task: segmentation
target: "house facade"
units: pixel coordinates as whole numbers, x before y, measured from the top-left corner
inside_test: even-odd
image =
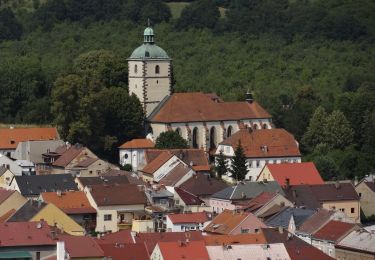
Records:
[[[133,171],[135,172],[142,169],[145,165],[146,164],[145,155],[145,150],[147,149],[151,149],[154,147],[154,143],[151,140],[147,139],[133,139],[133,140],[126,142],[119,147],[119,164],[123,166],[127,165],[131,165]]]
[[[375,216],[375,181],[374,179],[368,180],[365,179],[358,183],[355,188],[360,198],[360,200],[361,210],[366,217]]]

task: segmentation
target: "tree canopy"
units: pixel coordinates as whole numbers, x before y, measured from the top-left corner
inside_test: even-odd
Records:
[[[232,174],[232,178],[233,178],[238,181],[240,181],[244,180],[248,172],[246,159],[243,148],[241,144],[241,142],[239,142],[235,150],[234,158],[233,156],[231,159],[231,163],[230,170],[229,170]]]
[[[160,149],[183,149],[188,148],[188,144],[186,140],[185,139],[181,137],[179,133],[175,131],[167,131],[162,133],[161,133],[155,142],[155,148]]]

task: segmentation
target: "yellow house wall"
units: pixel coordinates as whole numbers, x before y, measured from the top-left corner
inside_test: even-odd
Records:
[[[67,233],[71,235],[81,236],[84,235],[84,229],[72,219],[68,216],[62,211],[53,204],[49,203],[51,204],[46,205],[42,210],[33,217],[30,221],[38,221],[42,219],[44,219],[48,224],[52,226],[56,223],[57,227]]]
[[[360,205],[359,201],[335,201],[331,202],[324,202],[322,206],[324,208],[329,210],[332,209],[341,210],[339,209],[344,209],[344,211],[343,212],[351,219],[356,223],[360,223]],[[351,213],[351,208],[354,208],[354,213]]]
[[[18,209],[26,203],[27,199],[21,195],[18,191],[14,191],[13,194],[2,203],[0,205],[0,216],[2,216],[6,213],[12,209],[18,210]]]
[[[375,193],[363,182],[361,182],[356,188],[357,193],[360,194],[361,194],[360,201],[361,209],[364,213],[365,216],[368,217],[372,215],[375,215]]]
[[[80,177],[88,177],[99,176],[100,173],[103,173],[110,169],[110,164],[107,162],[102,160],[98,160],[92,164],[86,169],[80,171]],[[90,172],[91,170],[91,174]]]
[[[154,230],[154,220],[150,219],[152,220],[133,220],[132,223],[132,231],[135,232],[139,233],[144,232],[153,232]]]
[[[265,180],[270,181],[274,181],[274,179],[272,175],[267,166],[263,168],[263,169],[260,173],[257,179],[257,181],[263,181]]]

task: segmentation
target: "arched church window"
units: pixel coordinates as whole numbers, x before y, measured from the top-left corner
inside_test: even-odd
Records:
[[[256,124],[254,124],[253,128],[255,129],[253,130],[257,130],[258,129],[258,125]]]
[[[134,73],[136,74],[138,71],[138,66],[136,64],[134,67]]]
[[[156,65],[155,68],[155,74],[159,74],[160,73],[160,69],[159,65]]]
[[[263,124],[263,129],[268,129],[268,128],[267,124]]]
[[[213,149],[217,148],[216,147],[216,134],[215,127],[211,127],[210,132],[210,150]]]
[[[174,131],[177,133],[181,136],[181,130],[182,129],[178,128]]]
[[[232,126],[229,126],[227,130],[227,137],[230,137],[232,134]]]
[[[147,50],[145,53],[145,57],[150,57],[150,54]]]
[[[192,140],[192,144],[193,148],[199,148],[199,142],[198,129],[196,126],[193,130]]]

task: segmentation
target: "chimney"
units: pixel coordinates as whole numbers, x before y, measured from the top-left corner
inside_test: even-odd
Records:
[[[284,227],[280,226],[278,228],[279,233],[282,234],[283,234],[284,230],[283,232],[283,228]]]
[[[293,198],[297,198],[298,194],[297,196],[297,191],[296,190],[292,190],[292,192]]]
[[[58,260],[63,260],[67,259],[65,257],[66,253],[65,248],[65,242],[63,241],[57,241],[56,254],[57,257],[55,258]]]
[[[246,102],[247,102],[251,104],[252,102],[253,104],[254,99],[253,101],[253,96],[251,92],[247,91],[246,96],[246,100],[245,98]]]
[[[60,196],[61,198],[62,194],[61,190],[57,190],[56,193],[59,198]]]
[[[286,189],[289,189],[290,187],[290,179],[289,178],[285,178],[285,185]]]

